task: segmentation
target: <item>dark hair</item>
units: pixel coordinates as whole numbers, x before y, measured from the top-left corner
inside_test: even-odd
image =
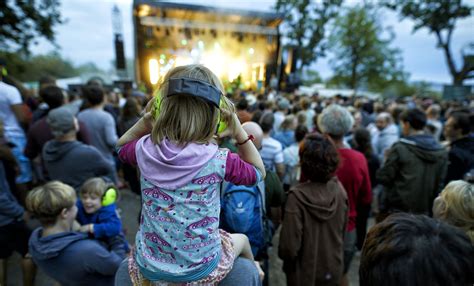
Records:
[[[371,137],[370,133],[367,129],[363,128],[359,128],[354,131],[353,136],[354,142],[355,140],[356,145],[355,149],[360,152],[364,154],[365,157],[369,160],[371,157],[373,152],[371,142]]]
[[[380,223],[371,228],[367,236],[362,250],[359,271],[360,285],[364,286],[427,285],[433,286],[456,285],[471,285],[474,281],[474,247],[468,237],[462,230],[426,216],[402,213],[398,213],[390,216]]]
[[[43,101],[48,104],[50,110],[61,106],[64,104],[65,97],[63,93],[62,89],[56,86],[51,85],[40,89],[39,94]]]
[[[39,80],[39,86],[50,85],[55,85],[56,83],[56,78],[50,75],[43,75],[45,76],[41,76]]]
[[[248,103],[246,99],[244,98],[243,98],[237,103],[236,108],[239,110],[246,110],[248,107]]]
[[[336,147],[330,139],[314,133],[315,134],[308,134],[301,145],[299,154],[301,159],[301,166],[302,172],[310,181],[315,182],[325,183],[331,179],[338,167],[339,163],[339,156]]]
[[[454,128],[457,129],[461,129],[463,135],[469,134],[471,131],[471,126],[470,117],[469,113],[461,111],[454,111],[448,116],[454,119]]]
[[[101,87],[95,86],[84,86],[86,87],[82,87],[82,92],[83,96],[91,106],[94,106],[102,103],[104,99],[104,91]]]
[[[261,126],[263,132],[266,133],[270,132],[272,130],[274,122],[274,117],[272,112],[266,112],[260,117],[259,121],[259,125]]]
[[[295,138],[296,142],[299,142],[303,140],[308,132],[308,128],[304,125],[298,125],[295,130]]]
[[[425,127],[427,120],[426,116],[424,112],[416,108],[414,109],[405,110],[400,116],[401,121],[403,121],[408,122],[411,127],[416,130],[421,130]]]
[[[126,102],[122,109],[122,115],[123,119],[128,119],[138,117],[140,116],[140,111],[139,104],[138,100],[134,97],[129,97],[126,101]]]

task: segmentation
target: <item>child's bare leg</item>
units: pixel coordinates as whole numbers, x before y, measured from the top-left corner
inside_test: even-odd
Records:
[[[247,236],[243,234],[230,234],[233,244],[235,257],[241,256],[242,257],[249,259],[253,261],[254,259],[251,249],[249,241]]]
[[[264,273],[258,261],[254,261],[254,258],[252,253],[250,244],[247,236],[243,234],[230,234],[233,244],[235,257],[241,256],[242,257],[249,259],[254,262],[259,273],[260,280],[263,281],[264,275]]]

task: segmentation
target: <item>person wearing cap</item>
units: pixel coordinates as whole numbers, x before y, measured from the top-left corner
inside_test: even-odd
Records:
[[[88,178],[105,176],[111,180],[114,178],[114,171],[112,166],[107,162],[96,148],[79,142],[76,134],[79,129],[79,125],[77,120],[69,109],[64,107],[60,107],[49,112],[47,119],[48,124],[55,139],[50,141],[43,147],[42,154],[44,165],[51,179],[61,181],[73,187],[77,190]]]
[[[27,134],[27,142],[24,151],[25,156],[32,160],[39,156],[42,163],[41,151],[45,144],[50,140],[54,139],[54,136],[47,122],[47,115],[49,111],[62,106],[70,109],[73,113],[75,112],[74,107],[70,105],[66,105],[65,97],[62,89],[56,86],[48,86],[40,90],[40,95],[45,103],[47,103],[49,107],[45,112],[45,116],[33,123],[30,127]],[[85,125],[79,120],[79,130],[77,133],[77,139],[86,144],[90,144],[89,134]],[[40,173],[40,179],[47,179],[47,174],[42,165],[43,173]]]

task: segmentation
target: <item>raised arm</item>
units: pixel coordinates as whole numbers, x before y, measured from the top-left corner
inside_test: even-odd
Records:
[[[117,147],[120,147],[136,139],[138,139],[145,135],[150,133],[153,127],[152,122],[153,120],[152,115],[153,114],[149,111],[128,130],[121,136],[117,142]],[[146,110],[150,109],[148,107],[154,100],[155,99],[151,99],[147,106]]]
[[[260,155],[254,144],[249,140],[249,136],[242,126],[236,114],[234,112],[231,116],[232,127],[231,128],[233,137],[236,139],[239,154],[242,159],[243,160],[251,164],[257,168],[261,174],[264,179],[266,174],[264,165]]]

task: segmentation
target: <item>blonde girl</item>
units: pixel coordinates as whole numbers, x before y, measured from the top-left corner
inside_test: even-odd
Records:
[[[223,94],[223,86],[217,77],[206,67],[199,65],[175,67],[165,76],[156,96],[146,107],[147,113],[129,130],[118,140],[118,153],[122,161],[138,166],[141,174],[142,209],[139,231],[136,236],[136,247],[129,261],[129,271],[134,284],[149,283],[161,284],[165,281],[172,283],[184,283],[212,285],[219,283],[231,270],[235,257],[240,256],[253,260],[247,237],[243,235],[231,235],[219,229],[220,195],[220,184],[225,180],[235,184],[256,185],[265,175],[264,167],[258,152],[240,123],[234,111],[234,106]],[[238,143],[239,155],[233,154],[226,149],[219,149],[214,138],[223,125],[227,125],[227,131]]]
[[[445,221],[450,224],[458,227],[464,230],[474,244],[474,184],[461,180],[456,181],[451,181],[434,201],[433,212],[434,217]]]

